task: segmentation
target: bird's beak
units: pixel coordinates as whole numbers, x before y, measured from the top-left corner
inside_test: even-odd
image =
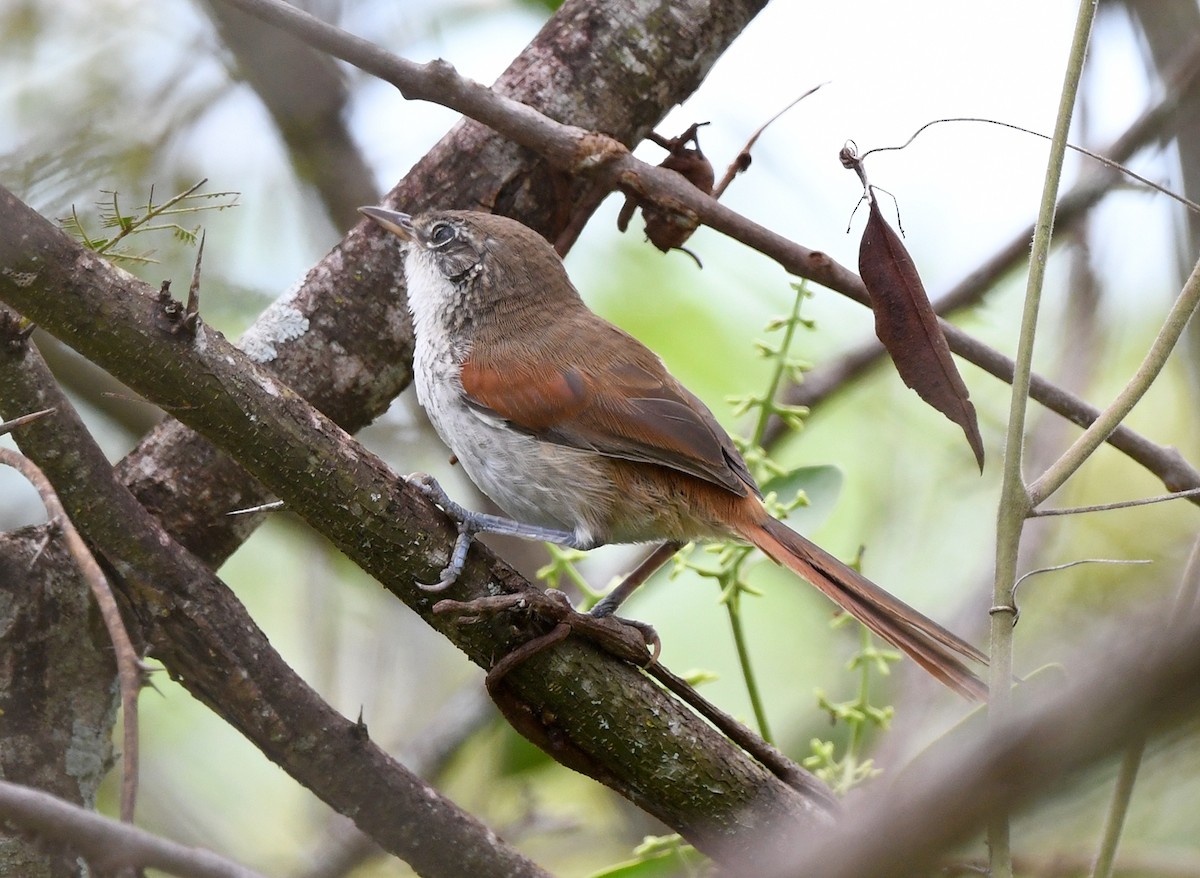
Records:
[[[368,217],[384,228],[406,241],[413,240],[413,233],[414,229],[411,215],[375,206],[365,206],[357,208],[359,212]]]

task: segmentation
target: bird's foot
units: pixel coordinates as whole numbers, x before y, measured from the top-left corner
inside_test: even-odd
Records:
[[[611,614],[597,615],[576,611],[562,591],[552,589],[545,592],[532,591],[483,597],[464,602],[449,600],[439,601],[433,608],[436,614],[455,614],[464,623],[480,621],[484,617],[508,610],[518,610],[554,625],[549,631],[522,644],[501,658],[488,673],[486,682],[490,692],[515,668],[533,656],[560,642],[573,633],[586,639],[613,656],[643,667],[656,662],[661,651],[661,640],[653,627],[645,622],[626,620]]]
[[[405,477],[406,481],[442,510],[455,523],[458,533],[447,566],[441,571],[438,582],[430,584],[418,583],[419,587],[427,591],[441,592],[453,585],[464,569],[470,545],[477,533],[496,533],[549,542],[581,549],[594,548],[594,543],[580,543],[572,532],[522,523],[508,518],[469,510],[452,500],[432,476],[422,473],[415,473]]]

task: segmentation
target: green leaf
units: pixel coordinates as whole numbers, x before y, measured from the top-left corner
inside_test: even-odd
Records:
[[[678,875],[679,862],[677,857],[669,852],[664,852],[647,859],[627,861],[591,874],[590,878],[671,878]]]
[[[705,857],[676,835],[659,837],[649,836],[634,850],[635,858],[594,872],[589,878],[673,878],[681,873],[681,867],[690,874],[705,861]]]
[[[709,682],[714,682],[720,679],[719,674],[713,671],[704,669],[690,669],[680,675],[688,684],[694,688]]]
[[[780,503],[786,506],[790,505],[801,491],[807,496],[807,504],[795,509],[788,514],[788,525],[801,533],[810,533],[816,530],[831,514],[842,487],[843,477],[841,470],[832,464],[798,468],[780,476],[767,480],[762,486],[764,495],[774,493]]]

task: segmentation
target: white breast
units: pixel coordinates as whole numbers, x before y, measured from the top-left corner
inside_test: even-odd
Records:
[[[475,484],[513,518],[521,522],[572,531],[583,541],[603,539],[605,525],[596,518],[597,511],[611,506],[602,496],[611,485],[588,485],[582,476],[589,453],[546,443],[512,429],[501,420],[468,405],[460,382],[461,366],[469,354],[469,346],[461,337],[461,316],[450,293],[454,287],[426,260],[410,252],[406,265],[410,309],[413,315],[416,340],[414,356],[414,380],[418,399],[438,433]]]

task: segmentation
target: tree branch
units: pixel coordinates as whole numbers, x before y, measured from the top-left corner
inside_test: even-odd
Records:
[[[1029,502],[1031,510],[1050,496],[1082,465],[1119,425],[1148,390],[1161,371],[1188,323],[1200,305],[1200,263],[1198,263],[1185,283],[1155,340],[1134,375],[1113,401],[1057,460],[1028,488]]]
[[[37,788],[78,805],[91,807],[113,760],[113,726],[118,703],[112,645],[97,617],[94,600],[65,547],[61,535],[48,524],[0,534],[0,657],[0,694],[4,705],[0,773],[6,780]],[[73,878],[79,873],[76,859],[64,850],[37,843],[24,843],[8,826],[0,826],[0,848],[4,870],[14,875],[35,875],[47,878]]]
[[[184,846],[156,836],[135,827],[112,820],[41,791],[0,779],[0,818],[76,851],[94,867],[104,871],[129,867],[161,869],[180,878],[264,878],[260,874],[206,850]]]
[[[288,667],[230,590],[187,550],[176,543],[115,477],[112,469],[37,353],[22,337],[13,312],[0,308],[0,401],[26,411],[54,407],[56,414],[21,428],[16,437],[24,453],[42,466],[72,520],[101,551],[154,653],[189,691],[229,722],[268,756],[334,808],[349,815],[383,847],[410,863],[423,874],[450,878],[473,873],[546,878],[546,873],[495,837],[491,831],[389,757],[370,740],[365,727],[347,720],[330,707]],[[87,256],[118,278],[116,271],[93,255]],[[178,339],[162,323],[156,333]],[[429,845],[428,838],[435,830],[442,844]],[[160,364],[162,374],[174,371],[169,364]],[[186,364],[174,377],[187,377]],[[140,303],[157,307],[152,297]]]

